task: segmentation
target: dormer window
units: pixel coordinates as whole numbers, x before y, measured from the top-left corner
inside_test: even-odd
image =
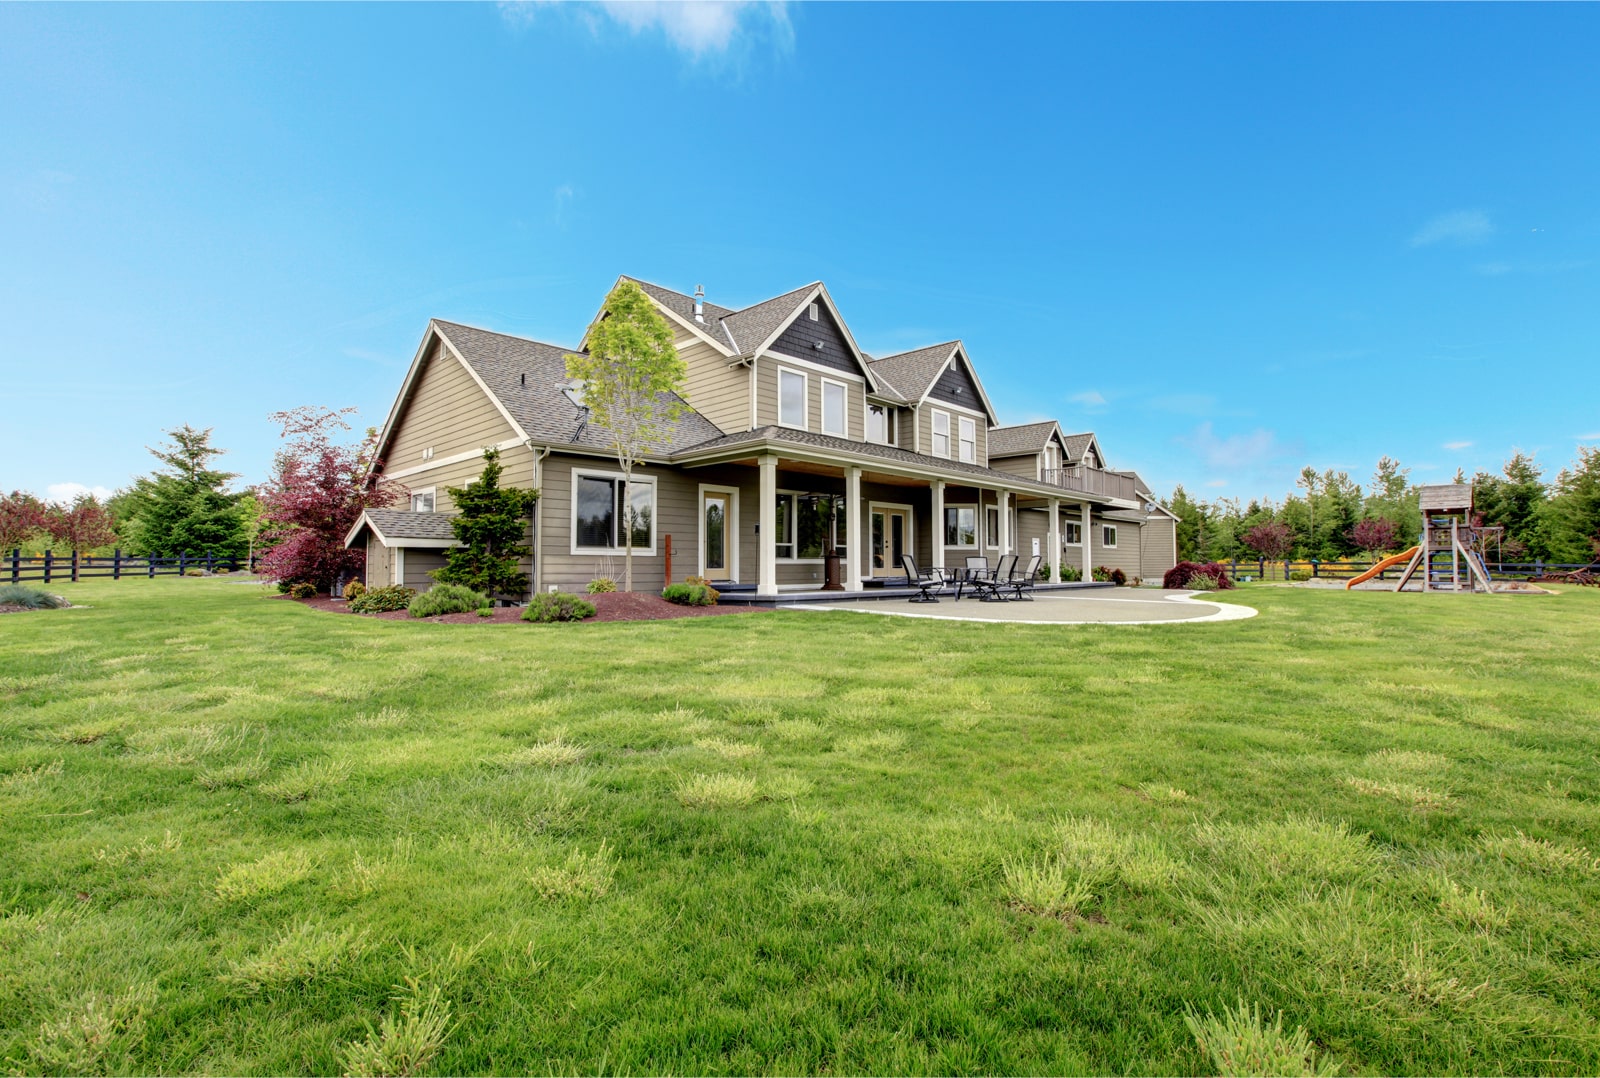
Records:
[[[878,444],[890,445],[894,444],[894,422],[888,406],[872,404],[867,407],[866,429],[868,441]]]

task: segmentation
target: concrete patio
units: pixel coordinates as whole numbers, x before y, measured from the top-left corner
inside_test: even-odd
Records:
[[[887,599],[854,602],[796,603],[785,605],[782,609],[806,611],[846,611],[878,615],[976,622],[1000,622],[1018,624],[1110,624],[1139,625],[1240,620],[1252,617],[1258,612],[1249,607],[1208,601],[1192,592],[1151,589],[1115,588],[1090,591],[1038,593],[1033,601],[985,602],[965,597],[957,603],[949,594],[936,604]]]

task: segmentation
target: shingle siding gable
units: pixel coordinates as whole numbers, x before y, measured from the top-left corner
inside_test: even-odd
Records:
[[[826,304],[819,299],[815,302],[818,309],[818,320],[811,321],[808,310],[803,309],[773,343],[767,351],[804,360],[846,373],[859,376],[864,373],[856,361],[842,331]],[[757,342],[751,342],[749,347],[754,347]]]

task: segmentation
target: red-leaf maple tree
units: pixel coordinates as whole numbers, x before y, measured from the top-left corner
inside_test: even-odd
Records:
[[[8,496],[0,495],[0,551],[8,552],[19,547],[44,527],[45,507],[37,498],[26,492],[14,491]]]
[[[54,542],[74,551],[87,551],[116,542],[116,530],[113,515],[91,494],[82,494],[69,506],[47,506],[42,525]]]
[[[365,550],[344,548],[344,538],[365,509],[391,507],[406,498],[403,486],[371,483],[377,432],[369,429],[362,441],[345,445],[335,440],[339,432],[353,429],[344,418],[354,408],[332,409],[304,406],[269,416],[280,425],[286,443],[275,456],[272,477],[257,490],[262,507],[262,536],[270,548],[258,561],[258,572],[266,579],[282,582],[308,582],[325,591],[340,577],[354,575],[364,568]]]

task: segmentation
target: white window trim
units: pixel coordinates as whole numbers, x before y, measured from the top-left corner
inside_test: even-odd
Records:
[[[889,503],[869,500],[863,523],[863,534],[859,539],[863,544],[863,563],[869,577],[873,575],[871,539],[872,514],[880,510],[904,511],[906,515],[906,533],[905,552],[916,558],[916,514],[913,506],[902,503]],[[901,565],[885,566],[884,575],[892,576],[903,572]]]
[[[848,419],[850,396],[848,384],[840,380],[823,376],[820,380],[819,403],[819,432],[841,438],[848,438]],[[843,400],[840,411],[841,429],[837,431],[829,431],[826,426],[826,409],[827,389],[830,385],[838,387],[843,392]]]
[[[999,524],[1000,520],[998,504],[992,504],[984,503],[982,537],[984,549],[999,549]],[[989,526],[990,513],[994,513],[995,527],[991,530]]]
[[[842,380],[855,381],[865,386],[866,381],[865,377],[853,371],[842,370],[837,367],[816,362],[800,356],[795,356],[785,353],[768,350],[762,356],[775,360],[778,364],[795,366],[813,372]]]
[[[810,375],[804,371],[790,369],[780,365],[777,369],[777,411],[778,425],[792,429],[809,430],[809,387]],[[802,379],[802,404],[801,421],[798,425],[785,420],[783,413],[783,381],[785,373]]]
[[[710,484],[699,484],[697,494],[698,518],[697,523],[700,576],[706,576],[705,539],[705,495],[710,494],[722,494],[729,497],[729,519],[724,525],[729,547],[727,554],[728,566],[726,579],[739,582],[739,561],[740,535],[738,530],[739,518],[739,488]]]
[[[930,411],[930,455],[947,459],[952,459],[951,452],[953,441],[950,425],[952,414],[948,411],[933,407]],[[945,452],[941,455],[937,449],[936,439],[940,436],[938,429],[938,419],[942,416],[945,421],[945,433],[946,443]]]
[[[957,415],[957,422],[958,433],[957,438],[957,460],[968,463],[977,463],[978,456],[977,447],[977,423],[973,417]],[[965,447],[969,442],[972,447],[971,459],[964,455]],[[968,429],[972,432],[970,439],[965,436]]]
[[[411,490],[411,512],[437,512],[437,500],[436,487],[429,487],[425,488],[416,488]],[[430,499],[430,504],[433,508],[426,510],[417,510],[415,507],[415,499],[421,495],[427,495]]]
[[[970,546],[959,544],[942,543],[946,550],[981,550],[980,517],[978,511],[978,503],[947,503],[943,506],[947,514],[951,510],[969,509],[973,510],[974,520],[973,528],[974,538],[974,544]],[[941,541],[947,537],[945,521],[941,520],[938,524]]]
[[[1102,540],[1101,544],[1103,549],[1116,549],[1118,545],[1117,541],[1118,535],[1118,526],[1114,524],[1101,524]]]
[[[578,545],[576,520],[578,510],[577,485],[579,478],[586,477],[623,481],[627,478],[622,472],[575,466],[571,469],[569,493],[569,542],[571,556],[582,556],[625,557],[628,547],[586,547]],[[656,556],[656,541],[660,530],[658,486],[655,477],[641,476],[636,472],[632,481],[635,486],[648,485],[651,492],[651,545],[647,548],[632,547],[635,556],[652,557]],[[618,525],[625,528],[625,521]]]
[[[786,489],[776,491],[777,496],[791,498],[791,507],[799,497],[814,494],[844,499],[844,494],[831,494],[827,491]],[[775,560],[780,564],[824,564],[825,557],[806,558],[796,557],[784,557],[775,553]],[[796,510],[792,508],[789,515],[791,523],[796,525],[793,542],[786,544],[798,549],[798,536]],[[780,540],[775,536],[773,540],[774,550],[780,544]],[[837,542],[832,546],[837,550]]]
[[[1061,525],[1062,547],[1082,547],[1082,540],[1081,521],[1062,520]],[[1077,528],[1079,532],[1079,539],[1075,541],[1068,538],[1070,528]]]

